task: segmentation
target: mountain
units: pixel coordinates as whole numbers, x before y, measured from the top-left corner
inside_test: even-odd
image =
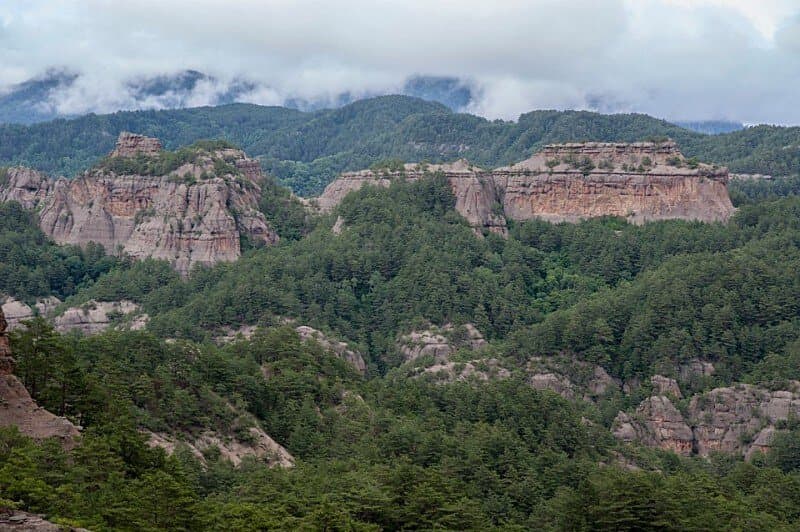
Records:
[[[112,81],[104,96],[102,106],[98,108],[90,91],[82,90],[81,83],[96,83],[85,79],[81,74],[62,69],[53,68],[32,79],[7,87],[0,95],[0,124],[32,124],[60,118],[68,118],[88,112],[159,109],[180,109],[202,105],[222,105],[232,103],[258,101],[259,90],[271,93],[273,99],[277,94],[269,85],[244,78],[222,79],[194,70],[187,70],[148,76],[134,76],[123,80],[117,85]],[[281,103],[288,108],[311,112],[323,109],[335,109],[367,97],[373,97],[395,92],[443,104],[455,111],[463,110],[474,98],[474,90],[468,83],[454,77],[412,76],[399,88],[358,94],[346,91],[337,94],[313,97],[284,94]]]
[[[49,70],[41,76],[10,87],[4,92],[0,93],[0,123],[13,123],[28,124],[50,120],[58,116],[52,109],[50,98],[55,93],[70,87],[79,76],[64,70]]]
[[[227,139],[261,161],[262,167],[300,195],[316,195],[342,171],[361,169],[388,158],[416,161],[447,162],[463,157],[480,166],[495,167],[524,160],[548,143],[579,141],[632,142],[650,138],[672,138],[687,157],[727,166],[734,172],[782,176],[800,173],[800,127],[757,126],[730,133],[710,136],[687,130],[663,120],[639,114],[607,115],[583,111],[535,111],[521,115],[517,122],[493,121],[463,113],[454,113],[444,105],[405,96],[382,96],[354,102],[337,109],[305,112],[295,109],[239,104],[176,110],[120,112],[107,115],[94,115],[27,126],[0,125],[0,165],[26,165],[48,173],[73,175],[86,169],[111,150],[120,131],[130,131],[159,138],[169,150],[206,138]]]
[[[706,134],[713,135],[724,133],[728,133],[741,130],[745,128],[745,125],[739,122],[715,120],[708,121],[676,121],[675,124],[683,128],[693,131]]]

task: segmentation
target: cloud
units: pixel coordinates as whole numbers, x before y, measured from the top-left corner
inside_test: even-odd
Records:
[[[500,0],[493,2],[469,0],[129,0],[121,3],[109,0],[5,0],[0,7],[0,90],[55,66],[83,73],[78,82],[54,95],[50,104],[63,113],[99,112],[143,106],[150,108],[214,103],[241,79],[257,82],[244,98],[255,103],[279,104],[288,98],[333,101],[343,92],[360,95],[397,91],[409,75],[420,73],[464,78],[480,89],[469,110],[491,117],[512,118],[535,108],[572,108],[646,112],[673,119],[732,119],[750,122],[800,123],[800,63],[800,8],[794,0]],[[190,68],[214,77],[198,84],[189,96],[160,95],[144,102],[136,101],[127,82],[132,78],[179,72]]]

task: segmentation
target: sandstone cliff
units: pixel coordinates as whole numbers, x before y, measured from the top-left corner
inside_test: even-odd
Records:
[[[38,439],[57,438],[66,449],[74,446],[79,433],[78,429],[66,419],[55,415],[37,405],[21,382],[13,375],[14,361],[12,357],[6,330],[7,324],[4,315],[0,309],[0,426],[16,426],[22,434]]]
[[[8,182],[0,188],[0,201],[14,200],[38,212],[41,229],[58,243],[84,245],[91,241],[102,244],[109,253],[124,253],[136,259],[150,257],[167,260],[184,275],[196,264],[210,265],[222,261],[235,261],[241,254],[241,241],[244,237],[261,244],[274,244],[279,239],[258,209],[262,176],[257,162],[249,159],[241,151],[228,148],[184,149],[174,153],[162,152],[158,140],[122,133],[112,156],[96,167],[73,179],[50,179],[28,168],[11,168],[8,173]]]
[[[492,232],[505,235],[507,231],[505,218],[495,213],[495,207],[500,199],[490,174],[471,165],[462,159],[453,163],[424,165],[407,163],[402,171],[379,171],[367,170],[345,173],[326,187],[323,193],[317,200],[318,207],[324,212],[328,212],[341,202],[348,193],[359,189],[366,184],[388,187],[393,180],[401,179],[414,181],[431,174],[440,173],[448,179],[456,199],[456,209],[475,228],[485,228]]]
[[[478,169],[461,160],[451,164],[426,166],[407,164],[402,171],[363,171],[346,173],[329,185],[316,201],[321,211],[330,211],[350,191],[359,189],[366,183],[387,187],[395,179],[417,180],[426,173],[441,172],[449,181],[456,199],[456,208],[475,228],[486,228],[496,233],[505,234],[506,219],[523,220],[538,218],[553,222],[574,222],[587,218],[609,215],[623,217],[633,223],[670,219],[684,219],[710,222],[726,220],[734,211],[727,191],[728,169],[698,163],[683,156],[672,141],[657,143],[595,143],[550,145],[526,161],[489,171]]]

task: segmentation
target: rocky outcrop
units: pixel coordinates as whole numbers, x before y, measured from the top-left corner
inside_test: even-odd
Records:
[[[484,229],[503,235],[507,234],[506,220],[494,211],[500,200],[492,176],[462,159],[453,163],[443,164],[406,164],[402,170],[367,170],[345,173],[328,185],[321,196],[317,200],[318,207],[324,212],[328,212],[338,205],[347,194],[361,188],[366,184],[387,187],[395,180],[415,181],[425,176],[436,174],[442,174],[449,182],[456,200],[456,210],[476,229]]]
[[[6,509],[0,508],[0,531],[9,532],[89,532],[85,529],[62,525],[58,525],[46,520],[44,516],[17,510]]]
[[[691,427],[687,424],[682,415],[675,407],[669,398],[665,396],[654,396],[644,400],[632,415],[621,413],[615,418],[613,432],[616,437],[627,442],[635,441],[649,446],[673,451],[680,454],[689,455],[693,452],[694,437]]]
[[[129,157],[142,156],[151,157],[159,154],[163,149],[161,143],[158,139],[153,138],[128,132],[121,132],[118,138],[115,149],[110,154],[111,157]]]
[[[653,387],[653,391],[656,395],[663,396],[670,396],[676,399],[682,399],[683,396],[676,380],[671,378],[665,377],[661,375],[655,375],[651,377],[651,383]]]
[[[555,356],[553,357],[533,357],[529,359],[526,370],[529,384],[535,389],[552,391],[568,399],[582,399],[586,401],[594,401],[611,390],[619,390],[621,384],[607,373],[603,367],[565,356]]]
[[[139,306],[131,301],[98,302],[91,300],[80,307],[71,307],[54,319],[56,330],[63,333],[73,330],[77,330],[87,335],[96,334],[107,329],[117,321],[125,316],[139,312]],[[146,325],[148,318],[146,314],[138,316],[135,320],[126,323],[126,328],[132,330],[142,330]],[[118,324],[121,328],[123,324]]]
[[[59,417],[40,407],[33,400],[24,386],[13,373],[14,367],[14,361],[12,357],[7,334],[7,325],[4,315],[0,310],[0,427],[16,426],[21,434],[40,440],[51,438],[57,438],[65,448],[71,448],[76,444],[76,440],[79,435],[78,428],[63,417]]]
[[[405,362],[416,360],[421,357],[432,357],[436,363],[446,363],[453,352],[460,347],[465,347],[473,351],[478,350],[487,345],[486,340],[473,324],[466,324],[458,328],[449,323],[441,327],[432,326],[426,330],[414,331],[400,337],[398,341],[398,348]]]
[[[13,330],[22,326],[23,321],[34,318],[37,314],[44,317],[48,317],[61,302],[58,298],[51,296],[37,300],[33,308],[21,301],[11,298],[7,298],[2,304],[2,310],[6,317],[8,324],[8,329]]]
[[[190,159],[162,175],[142,175],[126,173],[127,165],[114,163],[118,158],[150,157],[153,164],[162,163],[163,154],[157,140],[122,134],[110,160],[74,179],[49,179],[30,169],[14,168],[9,170],[7,183],[0,188],[0,201],[17,200],[26,208],[36,209],[42,230],[58,243],[82,245],[92,242],[102,244],[109,253],[124,253],[136,259],[150,257],[169,261],[184,275],[196,264],[206,265],[235,260],[241,255],[241,240],[246,238],[258,244],[274,244],[279,239],[258,208],[262,175],[257,162],[249,159],[241,151],[229,148],[209,151],[198,148]]]
[[[466,362],[452,362],[436,363],[431,366],[419,369],[416,376],[427,376],[439,382],[451,382],[472,380],[485,381],[510,378],[511,374],[509,370],[501,366],[500,362],[494,358],[482,360],[473,360]]]
[[[800,417],[800,383],[794,382],[791,390],[771,391],[751,385],[742,384],[719,388],[692,397],[685,415],[678,411],[667,396],[650,397],[641,403],[634,414],[620,412],[614,423],[614,434],[621,440],[638,442],[646,445],[675,451],[685,455],[694,454],[706,456],[715,451],[751,456],[756,452],[766,452],[779,422]]]
[[[476,228],[483,228],[505,235],[506,219],[523,220],[537,218],[553,222],[573,222],[597,216],[620,216],[633,223],[670,219],[684,219],[710,222],[727,220],[734,210],[727,191],[728,169],[698,163],[684,158],[672,141],[657,143],[579,143],[550,145],[529,159],[514,165],[489,171],[471,166],[463,160],[444,165],[405,165],[404,170],[347,172],[329,185],[317,200],[320,210],[330,211],[346,194],[367,184],[386,186],[398,179],[415,180],[427,174],[441,172],[449,181],[456,199],[456,209]]]
[[[194,437],[180,437],[164,433],[155,433],[147,431],[148,439],[147,444],[152,448],[162,448],[170,455],[180,446],[184,444],[201,463],[206,464],[205,454],[213,449],[217,449],[223,459],[229,460],[234,466],[238,466],[245,457],[252,457],[265,462],[270,467],[294,467],[294,458],[286,449],[276,442],[262,430],[256,427],[251,427],[248,431],[249,438],[245,442],[233,437],[224,437],[212,431],[205,431]]]
[[[347,343],[332,339],[321,332],[308,326],[299,326],[294,329],[303,341],[312,341],[317,343],[322,346],[325,350],[330,352],[339,358],[350,364],[354,368],[363,375],[366,371],[366,363],[362,355],[357,351],[350,349]]]

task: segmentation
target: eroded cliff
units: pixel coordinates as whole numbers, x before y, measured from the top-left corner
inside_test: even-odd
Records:
[[[15,201],[38,212],[41,229],[58,243],[84,245],[92,241],[102,244],[108,253],[123,253],[138,259],[149,257],[167,260],[184,275],[196,264],[209,265],[219,262],[236,260],[241,254],[241,241],[246,238],[257,244],[275,244],[279,238],[258,208],[262,175],[257,162],[247,158],[242,151],[225,147],[204,146],[163,153],[157,140],[123,133],[110,157],[96,167],[73,179],[50,179],[31,169],[17,167],[9,169],[6,184],[0,187],[0,201]]]
[[[66,449],[74,446],[79,433],[78,429],[65,418],[57,416],[37,405],[22,383],[13,373],[15,364],[11,351],[7,334],[7,321],[0,307],[0,427],[16,426],[22,434],[40,440],[51,438],[57,438]]]
[[[449,181],[456,199],[456,208],[473,226],[504,234],[507,219],[520,220],[538,218],[553,222],[574,222],[587,218],[610,215],[622,217],[633,223],[670,219],[683,219],[709,222],[726,220],[734,210],[727,191],[728,174],[727,169],[687,160],[672,141],[632,143],[579,143],[550,145],[529,159],[511,166],[488,170],[480,169],[463,160],[443,165],[422,165],[406,164],[402,170],[365,171],[345,173],[327,187],[317,201],[320,210],[329,211],[340,202],[346,194],[367,184],[386,186],[396,179],[415,180],[426,174],[441,172]]]

